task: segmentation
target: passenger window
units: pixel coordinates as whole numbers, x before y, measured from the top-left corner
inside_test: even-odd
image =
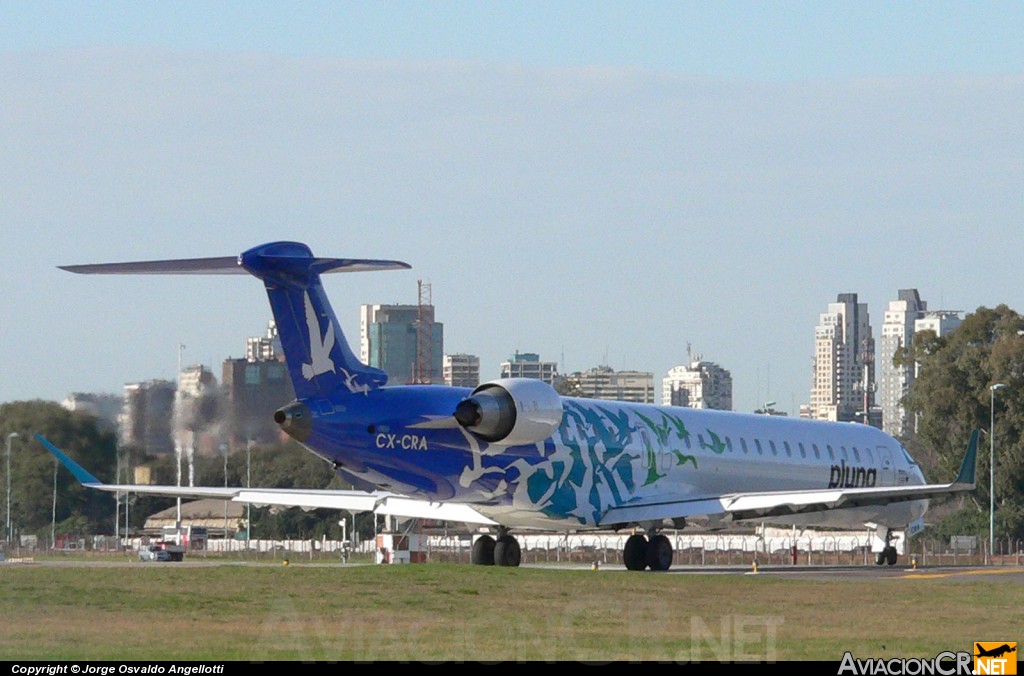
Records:
[[[747,444],[745,438],[741,438],[740,440],[741,448],[743,453],[746,454],[748,453],[748,449]]]
[[[873,453],[871,449],[867,449],[865,450],[867,457],[869,466],[870,465],[874,465],[874,462]]]
[[[757,452],[759,455],[763,455],[763,452],[760,440],[759,439],[755,439],[755,445]]]
[[[783,444],[787,457],[792,457],[792,451],[790,446],[788,442],[783,442]]]
[[[821,455],[819,447],[815,444],[812,444],[812,446],[814,453],[816,459],[821,459]]]
[[[829,458],[829,459],[834,461],[835,460],[835,456],[834,449],[830,446],[832,445],[826,445],[826,448],[828,452]]]
[[[698,434],[698,448],[701,449],[705,448],[705,442],[703,438],[702,434]]]
[[[689,451],[692,448],[691,443],[691,435],[687,434],[684,439],[686,446]]]
[[[726,446],[728,450],[728,452],[732,453],[733,452],[733,448],[732,444],[731,439],[730,437],[726,436],[725,439]]]
[[[847,461],[845,460],[849,460],[849,456],[845,447],[846,446],[841,446],[840,448],[841,456],[842,460]]]
[[[857,448],[854,447],[852,448],[853,452],[854,459],[857,463],[861,463],[861,459],[860,454]]]
[[[800,453],[801,458],[805,458],[807,457],[806,452],[806,450],[803,443],[799,441],[798,446]]]
[[[769,447],[773,456],[777,456],[777,449],[775,444],[773,440],[769,440]]]

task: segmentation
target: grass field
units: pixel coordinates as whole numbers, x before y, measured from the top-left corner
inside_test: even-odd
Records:
[[[452,564],[409,566],[210,565],[134,564],[79,567],[30,565],[0,565],[0,659],[219,660],[731,660],[840,659],[847,649],[857,657],[932,656],[943,650],[968,650],[974,640],[1018,640],[1023,618],[1024,584],[1000,584],[997,576],[808,580],[769,575],[639,574],[610,571],[487,568]]]

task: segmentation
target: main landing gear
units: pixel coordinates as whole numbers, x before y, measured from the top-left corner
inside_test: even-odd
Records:
[[[894,538],[891,529],[887,529],[885,537],[885,547],[879,552],[875,553],[875,564],[879,566],[885,564],[892,566],[896,564],[898,555],[895,547],[889,543]]]
[[[627,539],[623,551],[623,560],[627,570],[643,570],[648,567],[653,571],[664,571],[669,569],[672,563],[674,552],[670,541],[667,536],[659,533],[652,534],[649,539],[643,534],[635,533]]]
[[[471,551],[471,563],[475,565],[494,565],[512,567],[518,567],[521,562],[521,549],[517,539],[509,534],[508,529],[500,528],[497,539],[489,535],[480,536],[473,544]]]

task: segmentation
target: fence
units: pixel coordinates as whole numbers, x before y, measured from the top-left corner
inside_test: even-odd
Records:
[[[867,534],[821,534],[792,537],[762,537],[751,534],[692,534],[666,532],[674,546],[674,566],[692,565],[697,566],[750,565],[756,557],[760,565],[794,565],[794,545],[797,565],[874,565],[871,536]],[[518,535],[524,563],[541,563],[622,564],[622,551],[628,534],[564,534],[560,535]],[[968,553],[951,550],[948,543],[935,540],[914,540],[906,552],[902,545],[897,549],[907,562],[910,555],[917,555],[919,565],[979,565],[988,561],[985,551]],[[468,536],[437,536],[428,539],[428,560],[470,562],[471,540]],[[1024,565],[1024,540],[1003,540],[991,562],[996,565]]]
[[[692,533],[664,531],[674,546],[674,566],[750,565],[756,557],[760,565],[786,566],[795,564],[800,565],[874,565],[871,534],[865,533],[803,533],[795,536],[716,533]],[[353,554],[368,556],[375,552],[375,542],[369,540],[352,547],[345,541],[323,539],[241,540],[208,539],[202,549],[192,549],[191,557],[244,557],[332,561],[346,560]],[[629,535],[624,533],[596,533],[592,534],[516,534],[521,546],[523,563],[622,564],[622,550]],[[1002,566],[1024,566],[1024,540],[1006,539],[996,542],[995,555],[988,557],[987,542],[980,542],[977,549],[964,551],[951,547],[949,541],[919,538],[912,540],[907,551],[902,541],[896,543],[905,563],[914,554],[919,566],[981,565],[987,563]],[[55,549],[48,548],[48,543],[19,543],[4,551],[6,557],[36,556],[45,553],[57,555],[83,552],[110,553],[128,551],[132,553],[150,545],[155,538],[140,537],[118,540],[110,536],[96,536],[92,538],[68,539]],[[468,535],[426,536],[427,561],[469,563],[473,539]]]

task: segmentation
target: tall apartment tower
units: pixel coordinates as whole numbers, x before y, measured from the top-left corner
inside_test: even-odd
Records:
[[[275,320],[269,320],[266,336],[248,337],[246,347],[246,358],[248,362],[261,362],[275,360],[283,360],[283,351]]]
[[[715,363],[698,359],[687,365],[674,366],[663,380],[662,405],[680,406],[700,409],[733,410],[732,393],[732,377],[730,372]]]
[[[543,362],[537,353],[521,353],[517,351],[500,364],[500,378],[532,378],[541,380],[553,386],[557,371],[557,362]]]
[[[890,301],[884,316],[879,357],[880,367],[879,395],[882,414],[882,429],[892,436],[904,436],[909,432],[907,417],[901,401],[908,391],[916,375],[914,365],[906,364],[897,366],[893,364],[893,357],[913,344],[917,321],[923,318],[928,304],[921,300],[917,289],[900,289],[897,300]]]
[[[443,358],[443,376],[444,384],[448,386],[465,387],[475,387],[480,384],[480,365],[478,356],[466,354],[446,354]]]
[[[150,453],[169,453],[174,451],[174,442],[172,436],[172,422],[175,408],[176,382],[161,380],[151,380],[145,382],[124,384],[124,403],[119,422],[119,444],[137,446]]]
[[[820,314],[815,331],[815,351],[812,374],[810,418],[822,420],[845,421],[863,420],[874,408],[874,342],[866,304],[858,303],[857,293],[845,293],[837,295],[837,302],[829,304],[827,312]]]
[[[443,324],[434,320],[434,307],[430,305],[362,305],[360,327],[360,358],[362,362],[385,371],[393,384],[411,383],[418,378],[417,367],[421,342],[420,323],[424,324],[423,331],[429,332],[430,358],[430,383],[441,383],[443,347]]]

